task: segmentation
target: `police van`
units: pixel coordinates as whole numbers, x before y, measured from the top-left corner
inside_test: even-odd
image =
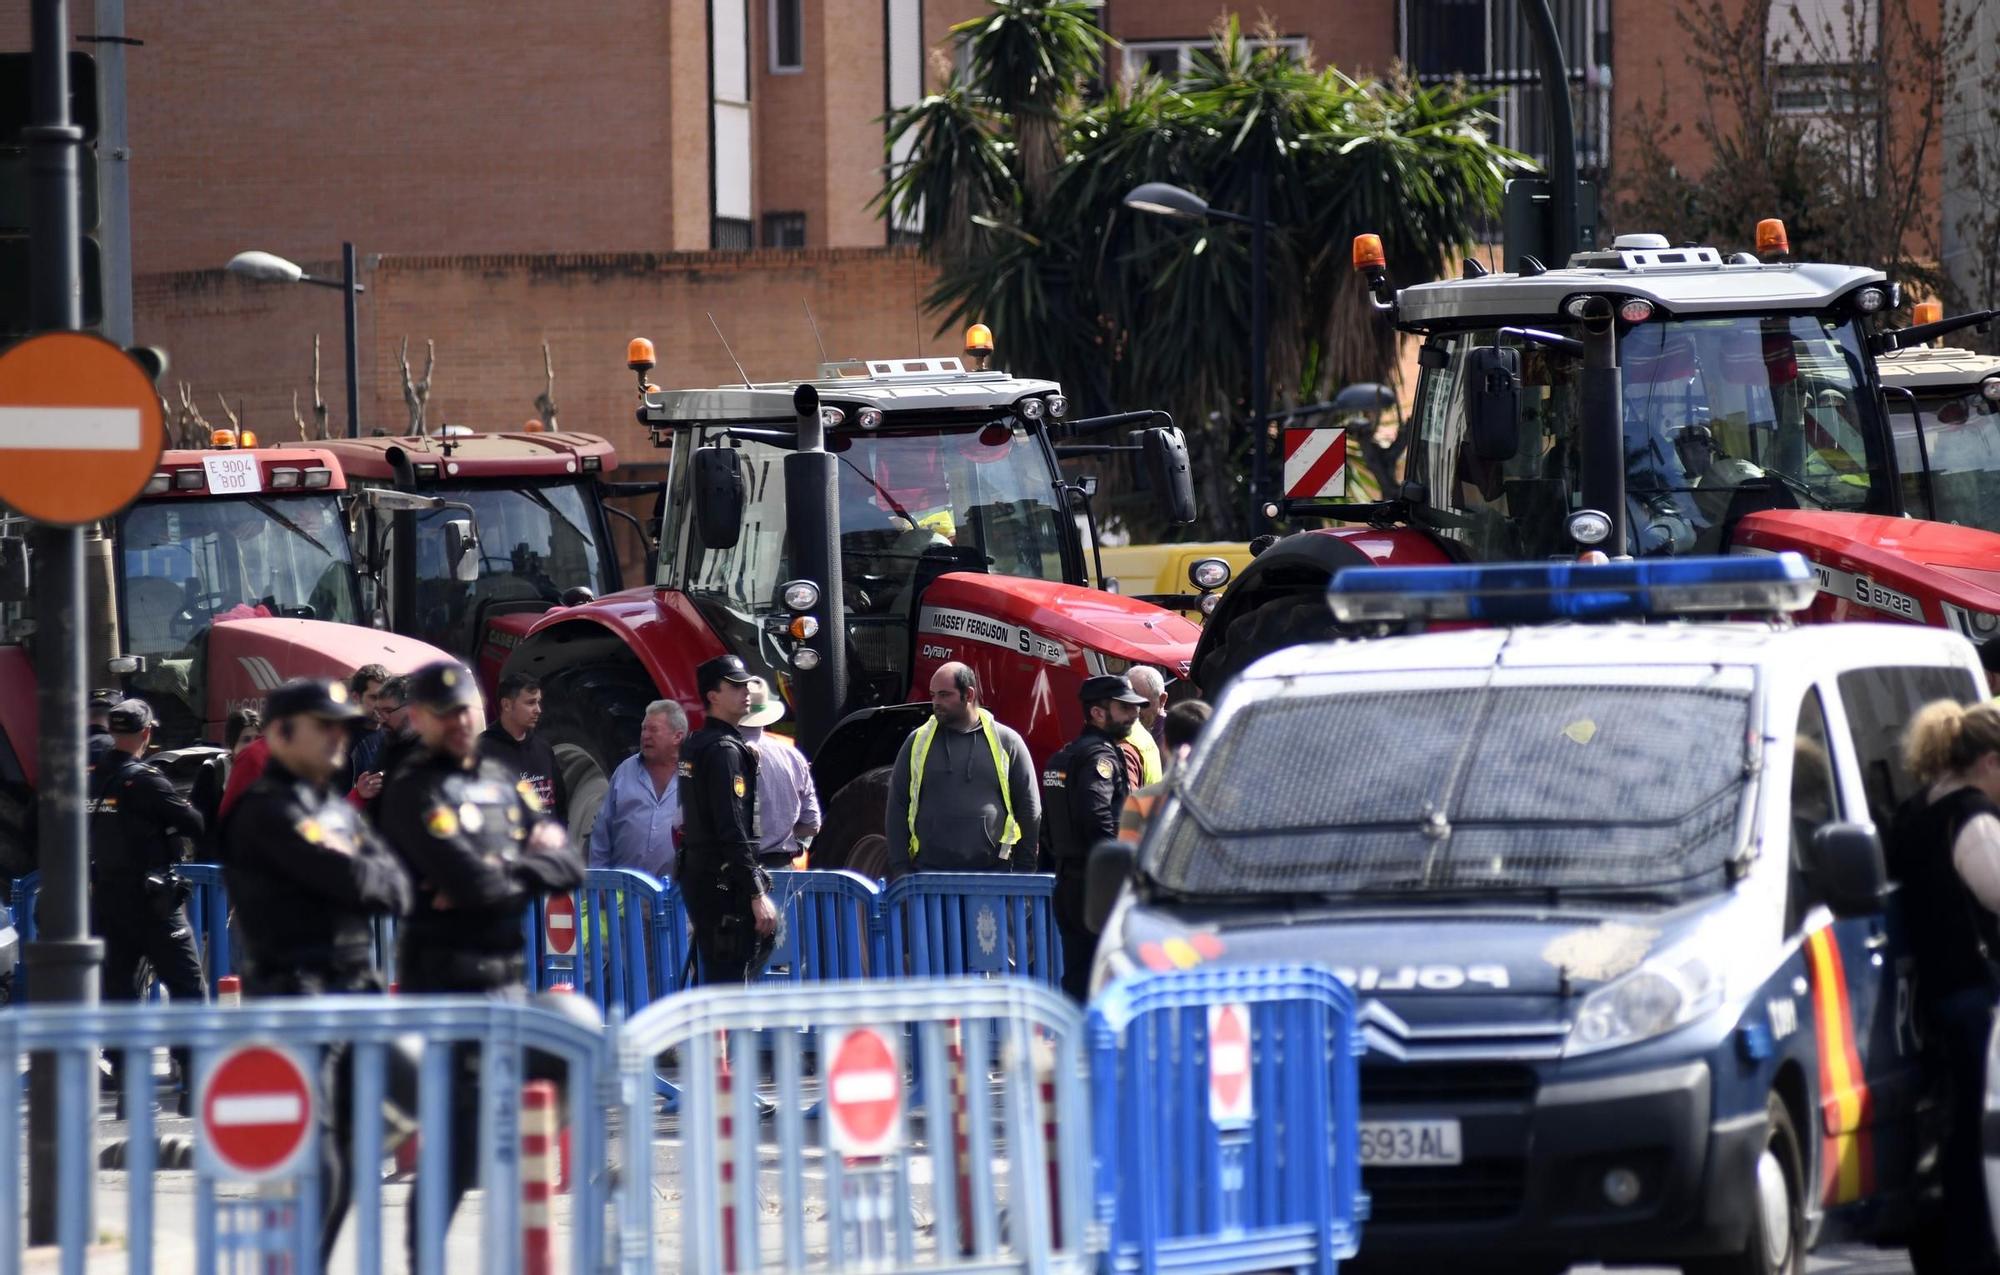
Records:
[[[1575,1262],[1676,1264],[1695,1271],[1801,1272],[1810,1247],[1837,1239],[1910,1247],[1918,1272],[1937,1271],[1935,1183],[1926,1175],[1943,1115],[1929,1084],[1905,930],[1877,833],[1912,787],[1898,760],[1902,726],[1925,701],[1983,694],[1978,657],[1963,637],[1939,629],[1867,624],[1793,626],[1782,617],[1810,603],[1814,581],[1799,556],[1341,571],[1329,596],[1348,626],[1428,624],[1448,631],[1293,647],[1256,662],[1233,684],[1153,824],[1103,929],[1095,985],[1140,968],[1305,959],[1332,966],[1352,985],[1369,1050],[1361,1070],[1363,1184],[1373,1201],[1359,1260],[1421,1270],[1561,1270]]]

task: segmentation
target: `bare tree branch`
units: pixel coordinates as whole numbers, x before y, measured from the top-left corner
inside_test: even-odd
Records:
[[[321,386],[320,337],[316,332],[313,341],[312,376],[311,380],[313,412],[319,438],[323,441],[330,438],[328,409],[322,395]]]
[[[535,407],[545,430],[549,432],[559,432],[556,404],[553,397],[553,378],[552,355],[548,344],[545,340],[542,344],[545,369],[545,388],[535,401]]]
[[[421,379],[413,379],[407,355],[409,337],[405,336],[399,354],[399,362],[403,383],[405,400],[410,414],[410,434],[427,438],[425,423],[425,407],[430,391],[435,362],[435,341],[426,339],[426,365]]]

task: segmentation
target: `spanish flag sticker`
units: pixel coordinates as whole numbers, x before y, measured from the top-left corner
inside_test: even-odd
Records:
[[[459,831],[459,823],[456,813],[447,806],[440,805],[429,812],[426,818],[426,828],[433,837],[443,838],[453,836]]]
[[[734,795],[738,798],[744,797],[746,793],[746,785],[745,780],[740,774],[733,779],[733,787]]]

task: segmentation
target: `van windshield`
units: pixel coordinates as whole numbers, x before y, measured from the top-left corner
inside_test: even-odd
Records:
[[[1147,873],[1159,887],[1182,896],[1422,895],[1507,892],[1658,895],[1674,901],[1721,889],[1749,785],[1747,691],[1703,688],[1562,685],[1348,692],[1259,700],[1230,715],[1181,781],[1171,820],[1148,845]]]

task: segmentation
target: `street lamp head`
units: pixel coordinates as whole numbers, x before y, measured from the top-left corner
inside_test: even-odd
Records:
[[[1169,183],[1149,182],[1136,187],[1123,198],[1125,206],[1143,212],[1184,219],[1201,219],[1210,215],[1210,207],[1205,200],[1189,191]]]
[[[303,268],[295,263],[271,253],[253,250],[237,254],[228,263],[226,269],[230,272],[261,281],[291,283],[300,282],[304,275]]]

